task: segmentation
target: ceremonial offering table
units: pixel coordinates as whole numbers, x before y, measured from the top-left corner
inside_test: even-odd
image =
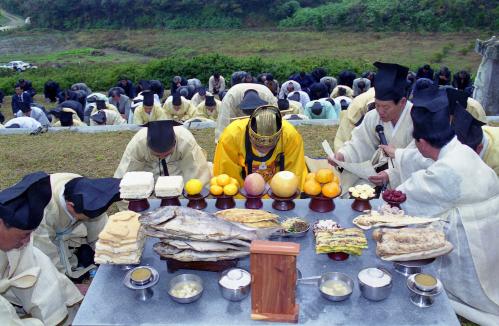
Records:
[[[183,270],[172,273],[167,272],[165,262],[151,249],[157,239],[148,239],[144,251],[141,264],[151,266],[159,271],[159,282],[152,288],[154,293],[150,301],[142,302],[137,300],[133,291],[125,287],[121,281],[127,272],[118,266],[105,265],[100,266],[73,323],[74,326],[93,325],[217,325],[248,325],[279,324],[251,320],[251,296],[240,302],[229,302],[221,296],[218,283],[219,273]],[[298,258],[298,267],[304,278],[335,271],[347,274],[355,281],[355,287],[350,298],[341,302],[331,302],[321,297],[318,288],[312,285],[299,285],[297,289],[297,302],[300,308],[298,324],[309,325],[436,325],[460,325],[445,292],[435,298],[435,303],[431,307],[422,309],[411,303],[405,277],[395,272],[392,263],[381,261],[375,254],[376,245],[371,237],[372,231],[367,231],[366,235],[369,241],[369,248],[363,251],[362,256],[351,256],[348,260],[339,262],[329,259],[326,254],[316,255],[315,244],[312,229],[305,237],[293,239],[282,238],[277,241],[293,241],[300,244],[300,254]],[[272,210],[272,200],[264,200],[264,209],[285,217],[302,217],[312,223],[320,219],[333,219],[343,227],[353,227],[352,219],[360,214],[350,208],[352,200],[335,199],[336,209],[329,213],[315,213],[308,208],[309,200],[295,200],[296,206],[292,211],[281,212]],[[393,288],[391,294],[386,300],[378,302],[370,301],[361,296],[358,284],[357,275],[361,268],[383,266],[393,274]],[[190,304],[180,304],[171,300],[167,292],[169,280],[182,273],[193,273],[201,277],[204,284],[204,292],[199,300]],[[249,257],[240,260],[238,266],[249,271]],[[208,200],[207,212],[215,212],[215,200]],[[160,200],[151,200],[151,210],[160,206]],[[434,266],[430,265],[423,270],[436,275]],[[244,200],[236,200],[237,208],[244,208]],[[378,200],[372,200],[372,207],[377,208],[382,202]],[[183,200],[181,205],[185,206],[187,202]]]

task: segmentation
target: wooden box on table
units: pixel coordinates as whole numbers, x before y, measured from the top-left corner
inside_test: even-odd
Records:
[[[272,241],[254,240],[251,245],[251,249],[250,266],[252,278],[252,288],[251,292],[252,304],[252,311],[251,318],[255,320],[260,320],[282,322],[298,322],[299,308],[295,301],[296,297],[296,287],[297,275],[296,262],[300,248],[300,244],[289,242],[276,242]]]

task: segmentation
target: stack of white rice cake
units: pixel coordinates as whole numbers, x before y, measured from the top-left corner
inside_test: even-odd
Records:
[[[95,259],[95,263],[100,264],[139,264],[145,241],[145,236],[141,225],[138,220],[140,214],[132,211],[122,211],[110,216],[106,225],[99,235],[99,238],[96,244]]]
[[[122,179],[120,183],[120,195],[122,199],[145,199],[150,197],[154,188],[154,178],[153,173],[149,172],[127,172]]]
[[[183,176],[162,176],[158,178],[155,187],[155,196],[159,198],[168,198],[177,197],[182,194],[183,184]]]

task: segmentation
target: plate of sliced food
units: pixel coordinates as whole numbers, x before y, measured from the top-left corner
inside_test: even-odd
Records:
[[[376,253],[382,260],[391,261],[409,261],[433,258],[445,255],[453,250],[453,246],[446,238],[444,232],[430,226],[422,228],[414,228],[406,227],[398,229],[394,229],[382,228],[378,229],[373,232],[373,238],[377,244]]]
[[[363,249],[368,249],[368,243],[363,231],[357,228],[341,228],[338,224],[331,220],[321,220],[314,225],[314,229],[316,244],[316,253],[321,254],[325,253],[327,254],[340,253],[344,254],[343,259],[336,259],[330,256],[331,259],[336,260],[343,260],[348,258],[348,255],[354,255],[361,256]]]
[[[392,207],[387,204],[380,207],[379,210],[372,210],[353,219],[353,224],[364,230],[368,230],[372,228],[383,227],[393,227],[391,228],[403,227],[413,225],[423,225],[438,221],[440,220],[437,218],[417,217],[406,215],[404,211],[396,207]]]

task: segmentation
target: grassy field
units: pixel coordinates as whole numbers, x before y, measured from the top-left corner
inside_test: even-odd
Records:
[[[255,56],[281,58],[324,57],[331,58],[360,60],[371,62],[378,60],[396,62],[407,65],[414,69],[426,62],[436,66],[447,65],[453,70],[466,69],[475,72],[482,58],[473,51],[475,39],[490,37],[480,32],[472,33],[433,33],[429,34],[411,33],[367,33],[288,31],[280,30],[168,30],[152,29],[148,30],[95,30],[75,32],[66,32],[41,30],[27,31],[23,30],[10,32],[0,39],[0,61],[21,60],[31,61],[35,64],[60,64],[78,62],[117,62],[114,60],[144,60],[148,57],[161,58],[172,56],[192,57],[200,54],[219,53],[231,56]],[[104,49],[105,55],[98,58],[90,53],[96,49]]]

